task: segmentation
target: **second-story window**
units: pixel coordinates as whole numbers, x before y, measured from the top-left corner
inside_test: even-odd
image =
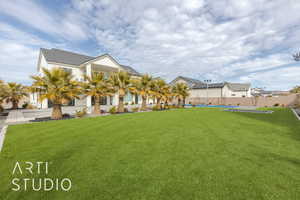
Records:
[[[72,69],[68,68],[61,68],[66,72],[68,72],[72,74]]]

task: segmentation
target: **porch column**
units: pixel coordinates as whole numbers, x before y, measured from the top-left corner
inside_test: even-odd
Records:
[[[91,96],[87,96],[86,99],[87,103],[86,101],[87,111],[89,113],[93,112],[92,111],[92,100]],[[86,67],[86,75],[90,77],[92,76],[92,68],[91,64],[88,64]]]
[[[113,97],[113,105],[116,106],[118,105],[119,101],[119,95],[117,94],[116,93]]]

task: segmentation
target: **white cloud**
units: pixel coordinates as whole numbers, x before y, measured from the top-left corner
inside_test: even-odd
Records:
[[[29,83],[29,75],[36,73],[36,67],[38,54],[38,50],[37,49],[28,47],[21,44],[0,40],[0,47],[1,45],[0,54],[0,72],[1,70],[0,78],[6,81],[10,81],[11,82],[13,81],[25,83]]]
[[[157,76],[161,76],[169,80],[179,75],[183,75],[201,79],[210,78],[216,81],[250,81],[271,87],[287,87],[282,83],[289,81],[289,85],[300,83],[291,73],[288,78],[285,74],[274,80],[272,73],[285,72],[289,69],[296,70],[290,67],[286,69],[282,67],[293,62],[290,54],[297,50],[300,40],[300,29],[298,24],[300,20],[300,1],[288,0],[245,0],[241,1],[233,0],[220,1],[216,0],[154,0],[148,1],[124,0],[89,0],[81,1],[73,0],[71,5],[65,6],[60,10],[54,12],[32,1],[10,1],[6,3],[0,3],[0,8],[6,14],[36,29],[71,42],[93,39],[99,48],[99,53],[106,51],[125,64],[129,64],[141,72],[149,72]],[[24,34],[23,40],[29,39],[30,43],[36,44],[43,43],[37,38]],[[17,35],[15,39],[10,36],[10,42],[22,40],[20,34],[16,31]],[[8,28],[0,25],[0,32],[13,32]],[[23,46],[28,48],[29,43],[21,42]]]
[[[42,6],[33,1],[27,0],[10,0],[8,1],[0,1],[0,8],[3,14],[10,16],[38,30],[51,35],[63,37],[65,39],[82,40],[88,38],[88,30],[82,21],[81,17],[77,17],[75,13],[70,12],[65,8],[62,13],[56,12],[52,12],[48,9],[46,9]]]

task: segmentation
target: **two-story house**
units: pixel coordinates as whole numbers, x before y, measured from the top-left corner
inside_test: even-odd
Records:
[[[72,73],[75,79],[79,81],[83,81],[83,75],[85,74],[91,76],[93,72],[103,72],[107,76],[109,76],[111,72],[126,71],[130,74],[132,78],[139,78],[140,74],[134,69],[132,67],[119,64],[114,58],[107,54],[102,55],[95,57],[80,54],[53,48],[49,49],[41,48],[38,60],[37,70],[39,74],[42,74],[42,68],[46,68],[49,69],[57,67],[61,68]],[[94,100],[90,97],[83,98],[74,100],[67,105],[72,106],[86,106],[91,109]],[[38,94],[30,94],[30,103],[40,108],[48,108],[52,106],[50,101],[45,100],[42,102],[38,102]],[[118,95],[117,93],[112,97],[107,96],[101,99],[101,105],[118,105]],[[128,93],[124,99],[125,103],[132,104],[141,104],[141,99],[139,96]]]

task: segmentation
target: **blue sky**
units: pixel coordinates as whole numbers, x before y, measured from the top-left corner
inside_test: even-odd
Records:
[[[0,1],[0,78],[9,81],[15,81],[30,85],[29,75],[36,73],[36,66],[39,52],[39,48],[58,48],[94,56],[108,52],[122,64],[130,65],[142,73],[147,73],[165,78],[169,81],[179,75],[201,79],[211,79],[215,82],[225,81],[238,82],[251,82],[252,87],[263,87],[276,90],[285,90],[300,84],[300,64],[293,60],[291,54],[300,50],[300,0],[245,0],[241,1],[233,0],[153,0],[149,1],[123,0],[54,0],[50,1],[36,0],[12,0],[8,1]]]

